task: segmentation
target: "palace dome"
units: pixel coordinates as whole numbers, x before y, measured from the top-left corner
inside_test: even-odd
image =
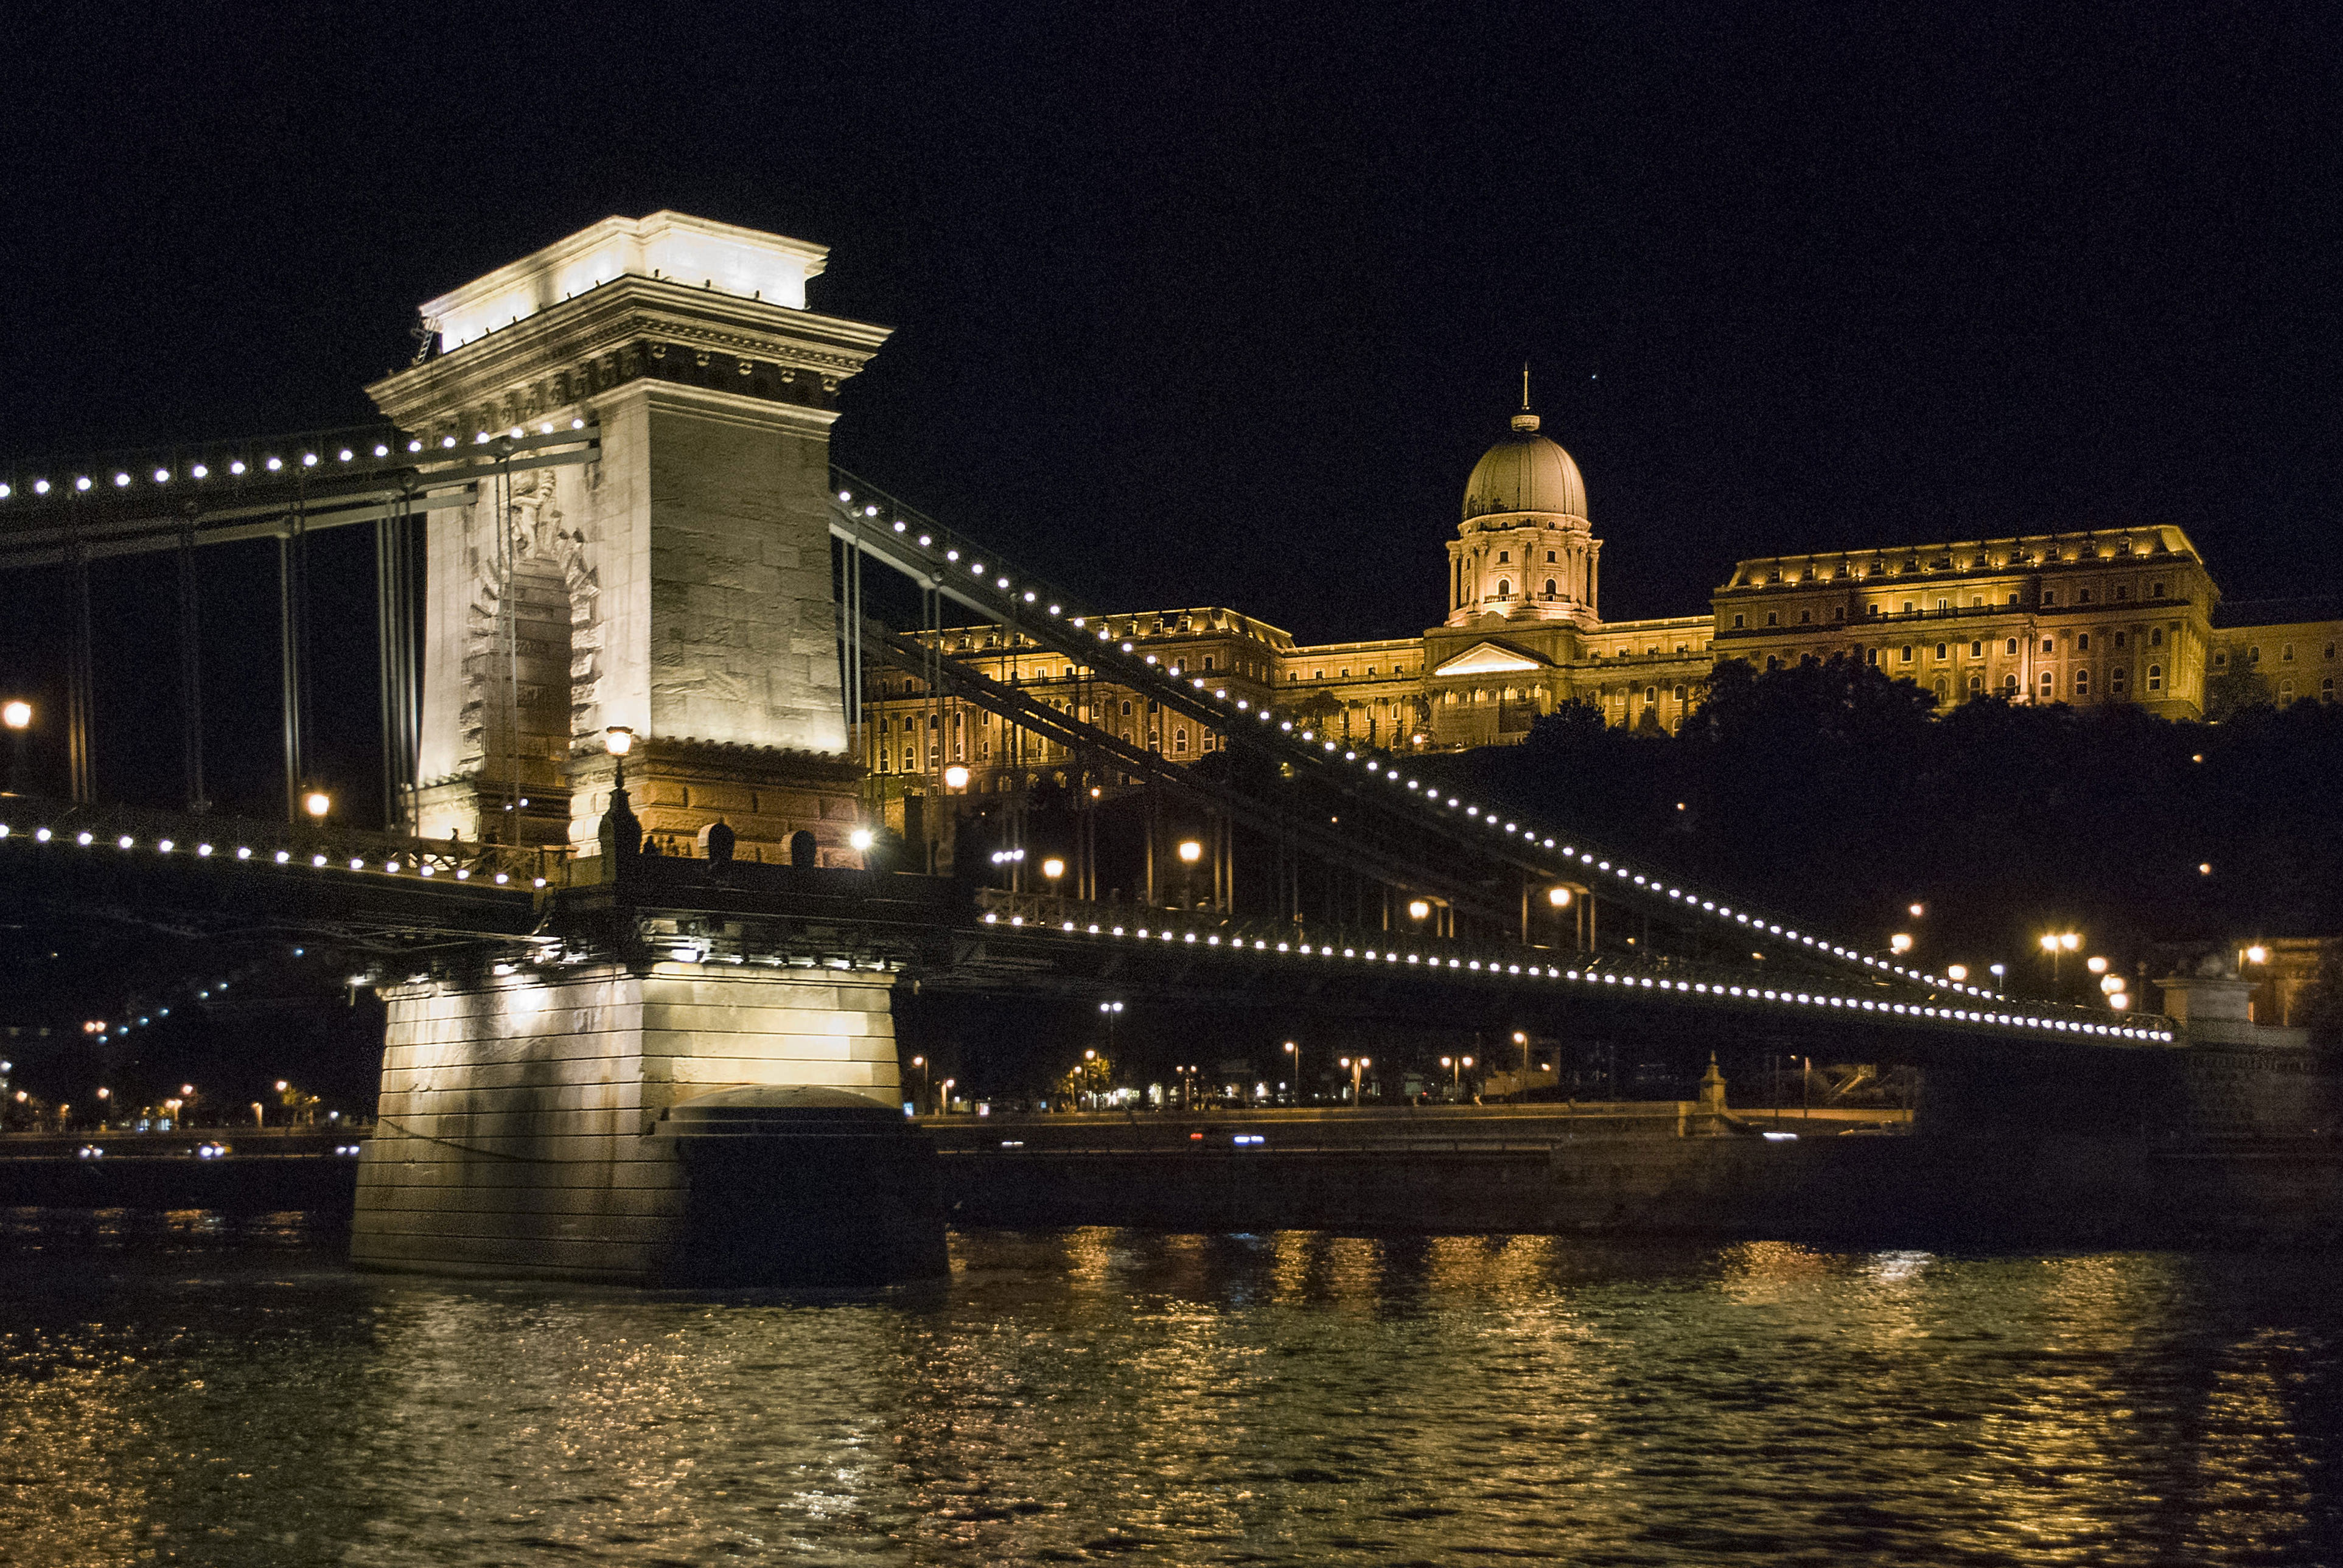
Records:
[[[1525,512],[1561,514],[1584,518],[1587,516],[1584,481],[1576,464],[1562,447],[1539,434],[1539,417],[1524,411],[1513,417],[1511,432],[1482,456],[1471,475],[1463,506],[1463,517],[1467,520],[1484,515]]]

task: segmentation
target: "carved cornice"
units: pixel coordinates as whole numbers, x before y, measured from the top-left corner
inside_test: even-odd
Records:
[[[842,381],[861,370],[891,329],[662,281],[628,276],[588,291],[417,367],[392,375],[367,388],[378,407],[405,429],[467,437],[477,428],[496,429],[572,405],[626,382],[648,377],[707,385],[770,400],[826,407]]]

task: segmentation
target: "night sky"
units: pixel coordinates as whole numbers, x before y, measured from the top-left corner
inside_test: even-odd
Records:
[[[1586,473],[1611,618],[1695,611],[1739,556],[2143,521],[2184,525],[2233,599],[2333,590],[2343,572],[2337,397],[2343,30],[2336,7],[1735,6],[1220,8],[1141,3],[1108,7],[586,5],[421,14],[395,7],[189,8],[147,18],[94,5],[19,8],[0,69],[0,266],[12,291],[0,447],[10,457],[355,421],[370,413],[359,387],[407,357],[415,304],[604,216],[671,207],[831,246],[815,307],[897,327],[897,337],[847,393],[834,450],[847,465],[1100,602],[1235,604],[1312,638],[1413,632],[1435,620],[1464,474],[1512,411],[1527,358],[1539,410]]]

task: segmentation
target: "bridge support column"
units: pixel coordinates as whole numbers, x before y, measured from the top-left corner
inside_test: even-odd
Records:
[[[495,978],[468,986],[418,985],[390,990],[379,1121],[360,1163],[352,1254],[358,1267],[383,1271],[624,1282],[869,1283],[941,1271],[942,1214],[925,1136],[902,1122],[889,976],[823,970],[711,973],[699,964],[660,964]],[[719,1156],[693,1158],[696,1137],[722,1136]]]

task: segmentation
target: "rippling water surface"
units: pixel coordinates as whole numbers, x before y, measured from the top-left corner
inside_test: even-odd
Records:
[[[696,1563],[795,1557],[827,1562],[1477,1563],[2330,1563],[2343,1561],[2343,1278],[2329,1260],[2148,1254],[1993,1256],[1822,1252],[1787,1245],[1633,1247],[1544,1237],[1359,1239],[1309,1233],[1177,1237],[1107,1230],[956,1236],[950,1281],[931,1290],[841,1299],[690,1296],[360,1277],[294,1215],[237,1227],[194,1213],[141,1221],[0,1212],[0,1562],[33,1563]]]

